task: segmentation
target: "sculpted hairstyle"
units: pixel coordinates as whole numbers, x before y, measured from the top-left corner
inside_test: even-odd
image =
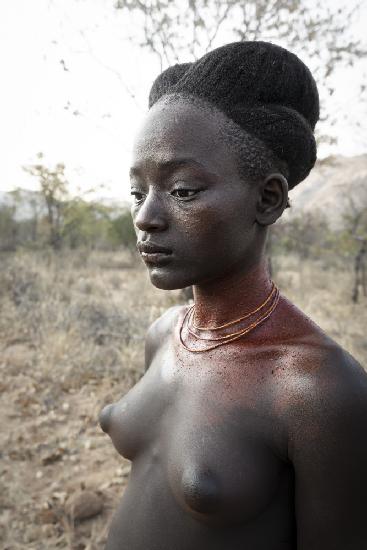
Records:
[[[316,84],[308,68],[297,56],[278,46],[266,42],[248,41],[231,43],[211,51],[195,62],[175,65],[162,72],[154,82],[149,95],[149,108],[166,96],[182,96],[214,106],[244,131],[244,135],[254,136],[256,143],[262,143],[286,169],[290,189],[302,181],[309,173],[316,161],[316,144],[314,136],[314,129],[319,117],[319,98]]]

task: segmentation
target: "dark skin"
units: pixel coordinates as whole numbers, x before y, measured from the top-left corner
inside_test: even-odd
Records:
[[[110,550],[360,550],[367,547],[365,504],[367,489],[367,376],[360,366],[283,296],[271,317],[241,339],[204,353],[191,353],[180,344],[179,331],[187,306],[172,308],[151,326],[146,341],[146,374],[117,404],[106,406],[101,415],[101,424],[120,454],[133,462],[130,480],[112,523],[106,549]],[[167,290],[193,285],[198,325],[220,325],[256,308],[269,294],[271,283],[264,258],[265,229],[281,215],[287,203],[287,182],[280,174],[270,174],[256,185],[238,174],[236,159],[219,130],[223,115],[182,100],[174,104],[159,103],[152,108],[136,140],[131,177],[132,192],[134,196],[133,216],[141,251],[153,285]],[[169,250],[155,255],[143,248],[149,242]]]

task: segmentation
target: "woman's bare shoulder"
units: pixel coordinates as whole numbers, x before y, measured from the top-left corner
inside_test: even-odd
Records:
[[[350,405],[358,397],[367,402],[367,374],[363,367],[340,345],[325,333],[321,328],[289,301],[283,300],[280,313],[287,321],[283,325],[277,344],[279,351],[277,366],[274,370],[274,381],[279,389],[279,402],[289,418],[305,418],[309,415],[329,414],[326,411],[336,411]]]
[[[278,389],[277,394],[278,411],[287,425],[289,435],[296,432],[302,439],[302,434],[306,433],[311,423],[320,427],[325,424],[331,426],[346,414],[352,415],[356,419],[360,418],[366,425],[367,419],[367,374],[363,367],[341,346],[305,317],[299,322],[297,330],[303,322],[305,330],[293,338],[285,339],[279,364],[280,368],[275,370],[273,380]],[[294,315],[304,315],[294,310]]]
[[[155,354],[167,337],[173,332],[174,328],[181,317],[183,317],[186,311],[188,306],[184,305],[178,305],[171,307],[152,323],[147,332],[145,343],[145,369],[147,370]]]

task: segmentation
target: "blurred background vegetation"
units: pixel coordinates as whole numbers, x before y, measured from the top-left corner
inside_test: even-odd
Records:
[[[83,247],[88,250],[99,249],[113,249],[119,246],[124,246],[132,250],[135,246],[136,238],[128,206],[118,207],[91,200],[87,200],[81,196],[71,196],[68,182],[64,175],[65,166],[61,163],[50,169],[40,163],[25,167],[28,173],[37,178],[39,189],[34,191],[29,191],[19,188],[4,195],[3,202],[0,206],[0,250],[13,252],[20,248],[35,250],[49,248],[55,251],[64,248],[74,249]],[[37,156],[42,160],[42,153]]]
[[[271,228],[268,240],[268,254],[271,267],[275,269],[276,259],[288,254],[298,256],[303,260],[322,260],[326,268],[330,265],[337,265],[351,271],[351,286],[348,297],[356,302],[363,296],[367,296],[367,277],[366,268],[367,246],[367,154],[354,159],[328,158],[318,164],[306,184],[306,200],[298,192],[298,207],[287,212],[281,220]],[[37,156],[40,163],[24,167],[26,171],[38,180],[39,189],[31,191],[19,188],[3,195],[3,202],[0,206],[0,252],[38,251],[83,250],[85,255],[93,251],[113,251],[125,249],[134,257],[136,238],[128,204],[116,205],[71,195],[64,171],[65,167],[61,163],[50,169],[41,163],[42,153]],[[315,206],[320,190],[320,183],[326,176],[332,184],[329,190],[329,204]],[[346,169],[354,164],[355,169],[352,180]],[[322,171],[329,167],[328,175]],[[344,183],[342,178],[349,178]]]

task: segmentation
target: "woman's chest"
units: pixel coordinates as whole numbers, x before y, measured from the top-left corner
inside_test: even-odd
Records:
[[[109,432],[118,451],[139,467],[155,464],[165,479],[179,505],[195,517],[208,521],[221,518],[241,521],[255,516],[269,504],[278,488],[284,466],[270,449],[274,435],[274,427],[262,395],[254,396],[246,381],[237,375],[228,376],[209,365],[200,364],[201,370],[194,371],[195,364],[186,364],[184,369],[181,362],[157,357],[146,374],[134,388],[115,406],[111,415]]]

